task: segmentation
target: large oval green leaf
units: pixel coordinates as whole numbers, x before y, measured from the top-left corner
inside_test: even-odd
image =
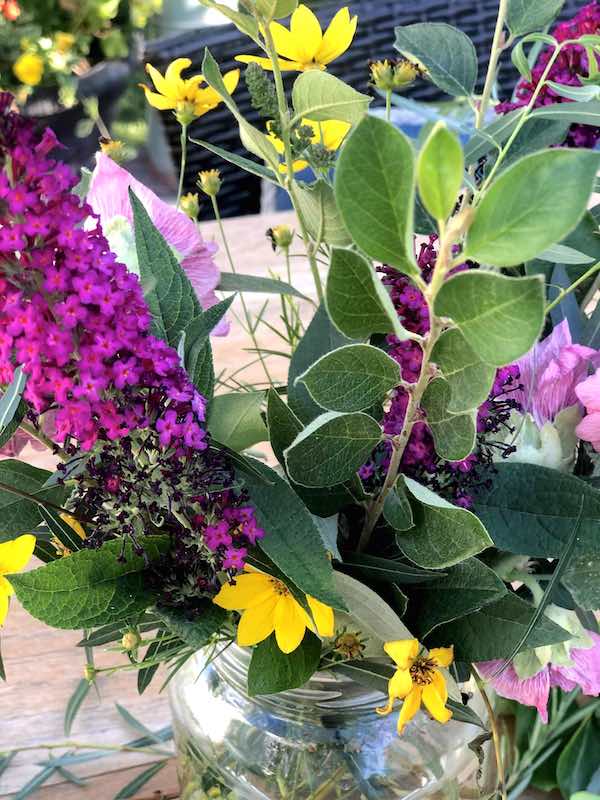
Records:
[[[468,232],[465,247],[465,255],[474,260],[499,267],[513,266],[533,259],[553,244],[559,242],[576,227],[586,210],[600,162],[600,155],[592,151],[567,149],[555,149],[532,154],[521,159],[503,173],[492,185],[477,208],[475,218]]]
[[[295,81],[292,93],[292,98],[294,110],[298,119],[306,118],[316,121],[339,120],[354,124],[360,121],[366,114],[372,99],[366,95],[360,93],[330,73],[310,70],[300,75]]]

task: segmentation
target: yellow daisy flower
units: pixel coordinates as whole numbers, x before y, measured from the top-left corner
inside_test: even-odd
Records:
[[[312,128],[313,132],[311,139],[311,144],[320,144],[326,149],[332,152],[337,151],[341,146],[351,127],[349,123],[336,120],[329,120],[321,122],[317,122],[303,118],[301,125]],[[283,142],[273,133],[268,124],[268,137],[278,153],[283,156],[285,152],[285,148]],[[294,162],[293,166],[294,172],[302,171],[309,165],[307,161],[303,159],[299,159]],[[287,169],[285,164],[281,164],[279,168],[280,172],[285,173]]]
[[[36,541],[35,537],[30,534],[25,534],[13,540],[0,545],[0,626],[4,624],[9,609],[9,598],[15,591],[5,575],[22,571],[32,556]]]
[[[312,69],[325,70],[329,64],[345,52],[350,47],[355,34],[358,20],[357,16],[351,17],[347,6],[339,10],[324,34],[316,15],[305,5],[301,3],[292,15],[289,30],[277,22],[272,22],[269,27],[279,57],[279,65],[282,70],[306,71]],[[273,66],[270,58],[245,55],[239,55],[235,60],[246,63],[256,62],[266,69],[272,70]]]
[[[274,632],[278,646],[286,654],[293,652],[301,644],[307,629],[316,630],[323,637],[331,637],[334,633],[334,613],[332,609],[311,596],[305,596],[315,622],[296,600],[286,585],[281,581],[267,574],[246,568],[246,573],[239,575],[232,581],[223,586],[213,602],[226,610],[242,612],[236,637],[238,645],[245,647],[256,645],[266,639]]]
[[[452,713],[446,706],[448,695],[445,678],[439,669],[449,667],[453,661],[453,648],[434,648],[427,654],[419,655],[420,647],[418,640],[411,639],[384,643],[384,649],[398,667],[388,684],[389,701],[386,707],[377,709],[378,714],[387,715],[393,711],[395,699],[403,700],[398,720],[398,734],[402,733],[406,724],[415,716],[422,704],[436,721],[445,724],[451,719]]]
[[[35,86],[39,84],[43,76],[44,70],[44,61],[39,55],[32,53],[24,53],[15,60],[12,68],[15,75],[20,82],[29,86]]]
[[[219,105],[222,99],[218,93],[209,86],[203,86],[205,80],[202,75],[196,75],[187,79],[181,78],[181,72],[191,66],[191,60],[187,58],[177,58],[167,68],[164,76],[150,64],[146,64],[146,70],[154,85],[156,92],[152,91],[147,85],[139,84],[145,91],[147,101],[152,106],[160,110],[174,110],[176,115],[184,117],[189,121],[202,116]],[[239,80],[240,70],[232,70],[225,74],[223,78],[227,90],[230,94],[234,92]]]

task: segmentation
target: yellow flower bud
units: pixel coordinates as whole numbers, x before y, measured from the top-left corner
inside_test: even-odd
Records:
[[[292,244],[295,233],[291,227],[287,225],[280,225],[269,229],[267,232],[267,237],[271,240],[274,252],[279,248],[286,251]]]
[[[219,170],[212,170],[204,171],[199,173],[199,179],[198,184],[202,191],[209,196],[216,197],[220,190],[222,184]]]
[[[100,140],[100,146],[102,153],[111,158],[115,163],[120,164],[124,163],[127,159],[126,146],[119,140],[114,140],[103,137]]]
[[[130,629],[123,635],[121,643],[123,650],[130,652],[135,651],[140,645],[142,640],[139,634],[136,630]]]
[[[75,43],[75,38],[73,34],[60,31],[55,34],[54,41],[54,45],[57,51],[62,54],[65,54],[69,52]]]
[[[189,218],[195,221],[199,215],[200,205],[198,194],[190,192],[182,196],[180,200],[180,208]]]
[[[40,83],[44,70],[44,63],[42,58],[35,54],[25,53],[17,59],[13,65],[13,71],[15,75],[20,82],[29,86],[34,86]]]
[[[370,63],[371,83],[377,88],[386,92],[403,90],[412,85],[417,78],[424,75],[424,71],[421,66],[417,63],[404,58],[398,59],[386,59],[382,61],[374,61]]]

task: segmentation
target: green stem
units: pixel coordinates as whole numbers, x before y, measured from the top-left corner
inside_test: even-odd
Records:
[[[490,58],[483,92],[476,117],[476,128],[480,129],[483,125],[490,101],[493,87],[496,80],[497,71],[499,59],[504,49],[503,36],[508,7],[508,0],[500,0],[495,30]]]
[[[286,170],[285,188],[288,192],[297,216],[309,260],[311,270],[319,302],[322,303],[324,299],[324,292],[316,258],[315,249],[311,241],[305,221],[297,197],[297,185],[295,179],[293,165],[294,160],[291,147],[290,132],[291,119],[284,88],[282,75],[272,34],[268,25],[264,25],[264,32],[266,49],[272,63],[280,117],[285,156]]]
[[[258,343],[255,330],[250,313],[245,300],[243,292],[239,295],[245,319],[249,336],[256,351],[269,385],[273,387],[273,381],[269,371],[264,357]],[[216,196],[211,195],[212,204],[228,261],[232,273],[236,273],[235,263],[229,245]]]
[[[555,300],[550,303],[546,308],[546,314],[550,313],[558,305],[571,293],[596,273],[600,271],[600,261],[585,272],[584,274],[566,289],[562,289]]]
[[[37,429],[32,425],[26,422],[22,421],[19,426],[22,430],[43,444],[56,455],[57,455],[64,461],[68,460],[68,454],[40,430]]]
[[[176,206],[179,210],[182,195],[187,157],[187,136],[188,124],[181,124],[181,157],[179,178],[177,200]]]
[[[75,750],[97,750],[109,752],[141,752],[158,755],[164,757],[172,757],[167,751],[149,747],[142,748],[128,745],[104,745],[96,743],[89,743],[73,741],[68,741],[60,743],[44,743],[35,745],[20,746],[1,750],[0,754],[4,756],[14,753],[41,750],[45,750],[50,751],[58,749]]]
[[[506,777],[502,755],[501,742],[501,738],[494,710],[485,688],[485,684],[474,665],[472,665],[472,671],[479,691],[486,707],[489,717],[498,774],[498,790],[501,800],[507,800],[507,796]]]
[[[386,96],[386,120],[391,123],[391,115],[392,95],[392,91],[387,89]]]

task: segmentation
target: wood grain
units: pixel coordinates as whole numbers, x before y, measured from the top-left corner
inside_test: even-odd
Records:
[[[0,749],[64,742],[63,719],[66,703],[82,676],[85,658],[83,650],[74,646],[81,637],[80,632],[60,631],[47,628],[29,616],[13,601],[6,626],[2,632],[2,647],[8,682],[0,685]],[[117,701],[153,731],[170,724],[170,714],[166,695],[159,694],[160,675],[141,698],[137,693],[134,673],[119,672],[99,680],[100,698],[93,692],[89,694],[76,719],[70,739],[112,746],[136,738],[137,733],[126,725],[114,707]],[[102,759],[73,767],[73,773],[90,780],[85,788],[66,783],[57,773],[32,796],[41,800],[87,798],[109,800],[156,756],[118,752]],[[291,212],[225,221],[226,230],[238,272],[266,277],[274,267],[284,277],[282,258],[274,254],[266,237],[267,227],[294,221]],[[227,365],[229,373],[253,359],[246,351],[252,344],[231,313],[231,331],[227,337],[212,339],[217,368]],[[14,794],[39,771],[44,751],[18,754],[0,779],[0,798]],[[160,792],[171,798],[176,791],[175,763],[171,762],[139,794],[140,800],[161,800]],[[246,298],[251,312],[258,313],[266,299],[270,301],[265,318],[277,325],[280,311],[279,298],[250,293]],[[310,296],[314,295],[311,277],[305,259],[293,259],[294,285]],[[288,364],[286,359],[271,357],[269,366],[275,379],[285,381]],[[39,466],[52,467],[53,458],[49,455],[28,450],[24,455]],[[264,328],[259,331],[261,346],[282,349],[276,336]],[[109,666],[120,659],[118,654],[96,649],[98,666]],[[265,379],[259,364],[238,375],[241,380],[251,382]],[[205,238],[219,241],[216,223],[202,225]],[[230,271],[221,247],[216,259],[223,271]],[[240,301],[237,297],[232,308],[236,314],[241,313]]]

